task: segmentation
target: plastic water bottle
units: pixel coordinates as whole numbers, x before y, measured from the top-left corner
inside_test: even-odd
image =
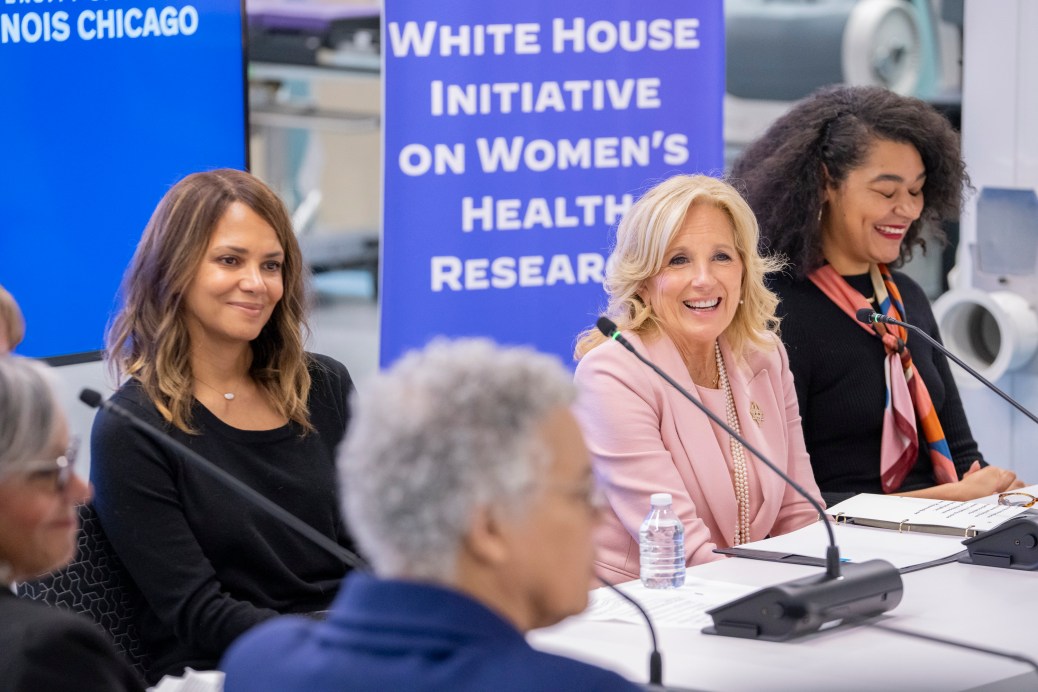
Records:
[[[677,588],[684,584],[686,572],[684,545],[684,527],[672,508],[672,496],[668,493],[656,493],[651,496],[651,509],[641,526],[639,534],[640,558],[640,580],[646,588],[657,589]]]

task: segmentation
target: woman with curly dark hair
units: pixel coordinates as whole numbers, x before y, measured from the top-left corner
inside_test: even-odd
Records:
[[[800,403],[807,447],[819,487],[829,505],[861,492],[905,494],[938,499],[969,500],[1022,485],[1012,472],[985,464],[973,438],[946,358],[922,339],[911,339],[902,327],[857,322],[856,310],[864,307],[918,326],[939,340],[938,326],[923,290],[905,274],[891,270],[910,258],[917,245],[925,251],[926,238],[943,243],[939,222],[956,217],[969,181],[960,153],[958,135],[944,117],[925,102],[875,87],[826,87],[798,103],[740,156],[731,172],[760,221],[764,250],[786,256],[790,266],[771,283],[782,301],[778,312]]]
[[[108,329],[106,359],[117,380],[124,380],[113,400],[267,496],[329,538],[351,548],[352,542],[337,508],[334,453],[348,423],[351,377],[344,366],[331,358],[306,352],[306,270],[287,210],[270,188],[247,172],[223,169],[188,175],[166,193],[150,219],[122,284],[123,306]],[[230,643],[249,628],[278,614],[327,610],[347,569],[342,562],[316,549],[295,531],[249,504],[121,418],[101,410],[93,426],[91,478],[96,488],[95,507],[105,532],[143,596],[138,625],[153,662],[152,681],[185,668],[212,669]]]

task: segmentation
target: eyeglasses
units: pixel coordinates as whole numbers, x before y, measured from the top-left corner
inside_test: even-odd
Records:
[[[1028,508],[1038,504],[1038,498],[1028,493],[1018,492],[1006,492],[998,495],[998,504],[1002,505]]]
[[[62,494],[66,491],[74,473],[74,466],[78,448],[78,440],[74,439],[65,454],[49,460],[33,460],[17,465],[7,473],[0,476],[17,473],[25,477],[30,483],[51,486],[55,493]]]
[[[547,489],[559,493],[572,500],[577,501],[584,505],[591,511],[596,513],[606,508],[607,502],[603,493],[597,484],[593,482],[586,482],[566,484],[560,483],[546,483],[540,484]]]

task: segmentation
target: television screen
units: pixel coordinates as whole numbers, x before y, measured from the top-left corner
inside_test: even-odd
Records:
[[[0,0],[0,205],[0,281],[18,300],[27,322],[26,338],[16,352],[61,363],[93,358],[102,347],[104,329],[117,302],[117,291],[124,271],[155,205],[173,183],[191,172],[220,167],[247,167],[247,112],[242,0],[60,0],[44,3],[28,0]]]

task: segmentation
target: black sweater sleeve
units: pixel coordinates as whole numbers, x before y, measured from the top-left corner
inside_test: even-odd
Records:
[[[93,426],[91,478],[95,486],[95,506],[104,530],[145,599],[140,625],[148,649],[155,657],[155,679],[164,673],[179,674],[185,666],[212,669],[230,643],[249,628],[280,613],[313,611],[327,608],[346,570],[341,563],[206,474],[107,412],[99,411]],[[349,416],[348,398],[352,385],[346,368],[331,359],[315,356],[311,369],[313,380],[309,405],[316,432],[304,436],[294,423],[272,431],[245,431],[229,427],[196,402],[192,412],[198,435],[185,434],[166,423],[135,381],[127,382],[114,397],[114,401],[186,445],[348,549],[354,547],[340,515],[335,470],[335,450],[344,433]]]
[[[95,504],[103,529],[161,625],[194,652],[194,661],[217,657],[238,636],[256,624],[278,613],[233,597],[223,589],[211,561],[203,551],[186,514],[183,464],[172,454],[116,415],[100,410],[95,419],[91,440],[92,465],[91,476],[96,489]],[[155,427],[171,432],[154,407],[142,407],[141,396],[125,389],[114,397],[117,403]],[[157,641],[158,649],[166,645]]]
[[[773,279],[772,287],[780,296],[781,335],[788,352],[802,413],[805,438],[816,478],[825,500],[830,505],[861,492],[882,493],[879,469],[883,408],[886,395],[883,372],[884,351],[881,341],[841,310],[809,281],[794,281],[784,276]],[[974,441],[946,357],[918,335],[907,340],[918,373],[926,384],[960,476],[974,460],[982,459]],[[906,275],[895,272],[894,277],[902,296],[908,321],[940,340],[936,322],[924,291]],[[900,489],[906,491],[930,487],[935,483],[932,464],[920,430],[920,455]]]

